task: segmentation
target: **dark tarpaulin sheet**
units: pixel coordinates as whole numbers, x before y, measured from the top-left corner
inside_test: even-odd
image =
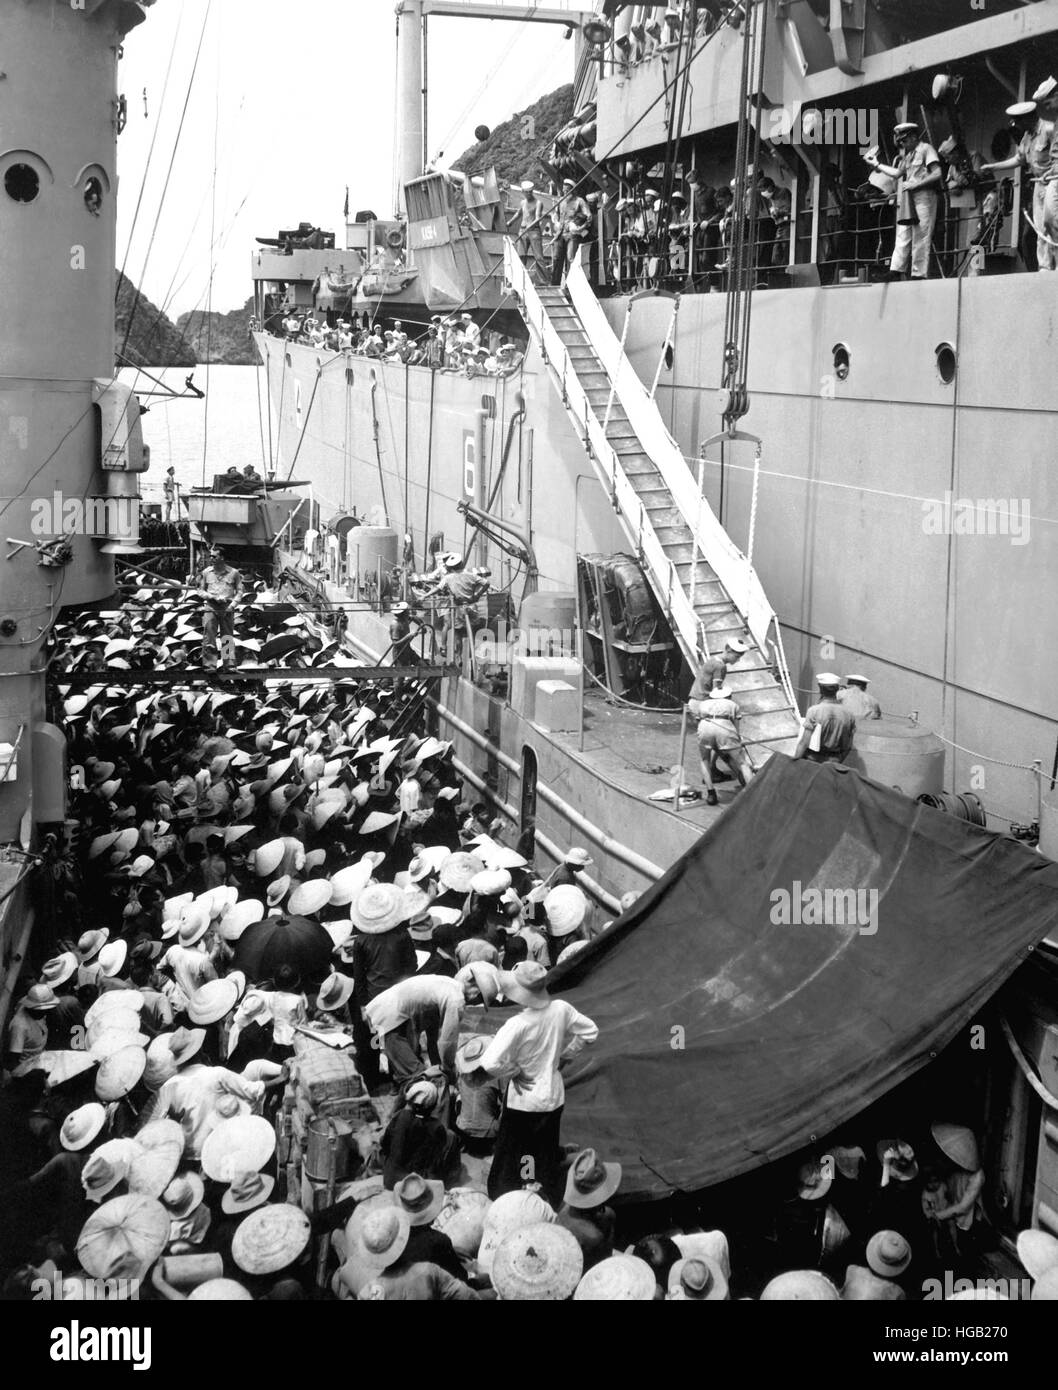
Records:
[[[932,1060],[1054,926],[1058,904],[1058,866],[1016,842],[918,804],[855,773],[776,755],[715,826],[610,930],[551,978],[551,987],[598,1023],[600,1040],[569,1064],[563,1136],[624,1164],[621,1194],[642,1199],[701,1189],[786,1155],[837,1127]],[[876,891],[876,930],[860,932],[854,910],[851,925],[776,925],[774,889],[809,908],[813,889]]]

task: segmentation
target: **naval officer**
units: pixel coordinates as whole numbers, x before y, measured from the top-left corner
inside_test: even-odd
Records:
[[[820,700],[806,711],[803,732],[793,755],[794,759],[805,759],[815,762],[843,762],[851,750],[856,724],[855,716],[838,700],[838,692],[841,682],[837,675],[824,672],[814,677],[820,693]]]
[[[901,122],[894,129],[894,138],[900,151],[896,165],[888,166],[879,162],[875,153],[865,160],[881,172],[901,181],[902,191],[908,195],[912,220],[900,221],[900,206],[898,200],[896,240],[890,266],[890,274],[896,276],[907,271],[910,259],[910,279],[928,278],[930,253],[938,208],[938,192],[942,179],[941,163],[936,150],[921,138],[921,129],[916,122]]]
[[[880,719],[882,714],[879,702],[871,695],[867,693],[868,678],[861,674],[850,674],[845,677],[846,687],[838,691],[839,702],[857,719]]]

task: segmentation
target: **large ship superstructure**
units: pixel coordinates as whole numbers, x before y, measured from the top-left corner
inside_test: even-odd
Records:
[[[1044,351],[1055,311],[1050,279],[1029,274],[1036,238],[1025,222],[1030,187],[1024,173],[981,174],[980,163],[1008,156],[1014,142],[1005,110],[1058,66],[1058,6],[1001,4],[979,14],[957,4],[828,6],[766,2],[750,6],[649,7],[606,4],[579,42],[574,123],[541,157],[559,195],[567,174],[592,198],[595,237],[583,266],[607,322],[684,456],[693,483],[701,463],[704,498],[737,549],[747,554],[782,623],[791,684],[803,699],[820,661],[870,674],[887,712],[914,718],[948,742],[947,784],[975,784],[995,825],[1047,820],[1046,794],[1055,741],[1048,658],[1025,665],[1023,622],[1056,564],[1048,467],[1052,420]],[[280,468],[294,454],[326,503],[367,513],[381,505],[421,557],[435,534],[459,538],[479,412],[485,411],[484,447],[498,460],[515,416],[522,503],[500,494],[497,513],[530,532],[542,588],[574,589],[574,553],[637,551],[566,412],[530,321],[526,361],[517,379],[476,378],[319,352],[261,333]],[[914,118],[950,157],[945,169],[975,170],[966,187],[949,178],[928,283],[893,284],[885,277],[896,212],[862,158],[867,142],[891,152],[891,126],[902,115]],[[700,206],[703,189],[736,181],[740,131],[750,150],[759,124],[758,171],[789,198],[789,225],[756,209],[750,279],[724,267],[728,232]],[[741,429],[763,443],[706,439],[723,434],[730,301],[752,291],[752,329],[738,373],[749,389]],[[408,258],[428,285],[440,251],[423,243],[414,198],[431,178],[409,184]],[[486,263],[504,309],[519,308],[494,254]],[[1017,324],[1023,352],[1001,352],[1002,324]],[[463,294],[473,307],[482,281],[467,273]],[[757,184],[743,172],[734,196],[749,200]],[[518,192],[500,190],[509,210]],[[435,307],[452,312],[451,293]]]

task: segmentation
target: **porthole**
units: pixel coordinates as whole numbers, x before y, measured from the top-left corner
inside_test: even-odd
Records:
[[[844,381],[848,378],[850,370],[850,351],[844,343],[837,343],[832,350],[834,374],[839,381]]]
[[[104,192],[101,180],[93,175],[86,179],[83,188],[83,197],[86,208],[92,215],[97,217],[101,214]]]
[[[26,204],[33,202],[38,196],[40,189],[40,177],[36,170],[27,163],[15,163],[8,168],[4,177],[4,185],[7,195],[14,201]]]
[[[941,380],[944,384],[949,385],[953,383],[957,369],[957,355],[954,347],[951,343],[945,342],[936,347],[936,360],[937,370]]]

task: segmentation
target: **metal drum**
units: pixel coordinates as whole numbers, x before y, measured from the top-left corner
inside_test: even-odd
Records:
[[[397,531],[391,527],[368,526],[362,525],[351,528],[347,537],[349,572],[359,586],[362,596],[365,592],[376,593],[380,583],[384,594],[392,583],[391,576],[398,563],[399,551],[399,537]]]
[[[905,720],[884,717],[878,720],[858,720],[853,749],[845,762],[867,777],[900,791],[912,799],[929,794],[939,796],[943,791],[945,755],[944,745],[936,735]]]
[[[326,1115],[316,1115],[306,1125],[306,1138],[303,1162],[304,1174],[312,1181],[331,1183],[342,1180],[347,1174],[350,1167],[352,1126],[349,1122]]]
[[[1041,801],[1038,848],[1041,853],[1054,860],[1058,860],[1058,791],[1045,790]]]

